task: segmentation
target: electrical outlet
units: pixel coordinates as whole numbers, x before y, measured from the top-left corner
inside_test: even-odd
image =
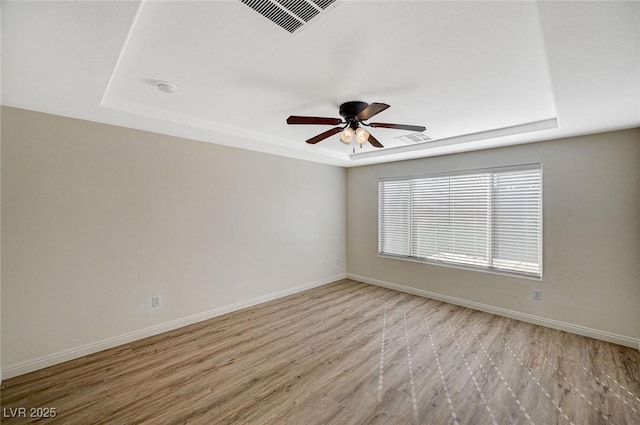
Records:
[[[161,305],[161,301],[160,296],[152,296],[151,301],[152,308],[159,308]]]
[[[533,292],[533,300],[540,301],[542,300],[542,291],[537,289],[534,289]]]

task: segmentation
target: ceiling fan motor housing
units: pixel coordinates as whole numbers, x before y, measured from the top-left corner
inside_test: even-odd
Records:
[[[369,106],[369,104],[365,102],[357,101],[349,101],[351,102],[346,102],[340,105],[339,114],[346,120],[344,121],[350,122],[356,120],[357,122],[356,116]]]

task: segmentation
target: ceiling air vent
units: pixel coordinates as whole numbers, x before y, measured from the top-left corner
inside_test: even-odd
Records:
[[[401,136],[398,136],[394,138],[398,140],[406,144],[410,144],[429,141],[433,139],[423,133],[419,132],[415,133],[413,133]]]
[[[336,0],[240,0],[241,2],[287,31],[293,34],[302,30],[304,26],[311,22],[315,22],[317,17],[324,15],[323,12],[328,11],[336,6]]]

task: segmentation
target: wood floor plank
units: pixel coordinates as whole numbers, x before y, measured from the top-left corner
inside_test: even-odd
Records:
[[[632,349],[345,279],[340,281],[4,381],[1,388],[2,424],[279,424],[466,424],[579,425],[604,424],[623,425],[640,423],[640,352]],[[57,416],[47,419],[16,416],[18,409],[55,407]]]

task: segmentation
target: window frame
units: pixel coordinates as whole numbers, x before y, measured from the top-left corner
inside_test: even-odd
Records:
[[[378,182],[378,214],[377,218],[378,230],[378,258],[395,259],[406,261],[452,268],[475,271],[539,281],[543,281],[544,269],[544,207],[543,203],[544,195],[544,176],[542,163],[528,163],[524,164],[473,169],[465,169],[424,174],[407,175],[388,177],[379,177]],[[461,263],[456,263],[413,256],[386,253],[382,252],[382,219],[381,183],[393,181],[404,181],[416,179],[460,176],[487,173],[495,173],[515,171],[522,170],[539,170],[540,176],[540,207],[539,224],[540,228],[539,239],[540,254],[539,259],[539,275],[507,270]],[[492,236],[494,227],[490,226],[488,238]],[[489,263],[493,262],[494,258],[488,258]],[[494,197],[496,193],[492,191],[490,196]],[[411,233],[411,224],[409,233]]]

